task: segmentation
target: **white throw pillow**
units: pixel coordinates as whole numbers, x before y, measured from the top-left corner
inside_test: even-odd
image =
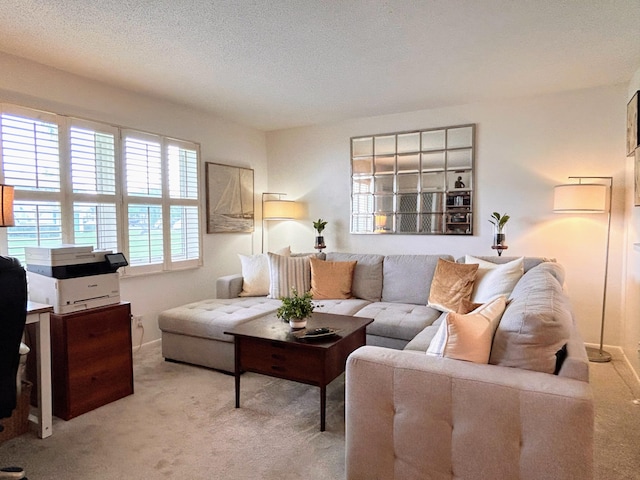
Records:
[[[238,254],[240,258],[243,280],[242,292],[238,295],[243,296],[263,296],[268,295],[270,286],[268,258],[266,254],[259,254],[249,256]],[[288,246],[277,251],[278,255],[290,256],[290,247]]]
[[[477,303],[486,303],[502,295],[509,297],[515,286],[524,273],[524,258],[522,257],[503,264],[499,264],[486,261],[466,254],[465,259],[465,264],[479,264],[472,294],[471,301]]]
[[[430,355],[487,364],[490,357],[492,343],[495,332],[506,307],[506,299],[503,295],[494,300],[477,308],[476,310],[464,315],[453,312],[448,313],[432,340],[426,353]]]
[[[269,293],[268,297],[276,299],[285,296],[290,296],[292,286],[301,294],[310,290],[310,281],[311,277],[310,260],[309,256],[301,257],[291,257],[268,253],[269,272],[270,282]]]

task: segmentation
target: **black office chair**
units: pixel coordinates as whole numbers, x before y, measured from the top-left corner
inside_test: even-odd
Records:
[[[17,404],[17,375],[19,363],[19,350],[26,320],[27,302],[27,290],[26,273],[17,259],[0,256],[0,428],[2,428],[1,420],[10,417]],[[6,467],[0,469],[0,480],[26,478],[23,469],[19,467]]]

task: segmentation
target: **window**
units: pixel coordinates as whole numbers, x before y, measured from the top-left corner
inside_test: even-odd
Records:
[[[130,264],[125,273],[157,272],[201,265],[200,226],[198,195],[198,144],[83,120],[2,104],[0,136],[0,157],[4,183],[15,186],[14,206],[16,225],[7,230],[7,252],[25,262],[24,246],[51,246],[63,243],[90,245],[94,248],[125,252]]]

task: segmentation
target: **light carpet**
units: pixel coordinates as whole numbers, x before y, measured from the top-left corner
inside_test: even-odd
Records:
[[[159,343],[144,346],[134,354],[135,394],[66,422],[55,418],[52,437],[40,440],[32,432],[0,444],[0,465],[19,464],[26,468],[30,480],[47,479],[69,480],[92,479],[108,480],[139,479],[268,479],[344,479],[344,375],[335,380],[327,389],[327,431],[319,432],[319,388],[248,373],[243,375],[241,382],[241,409],[234,408],[234,377],[211,370],[163,361]],[[626,364],[620,358],[611,363],[590,365],[597,411],[596,428],[596,478],[609,480],[640,478],[640,407],[631,403],[640,393],[640,389]]]

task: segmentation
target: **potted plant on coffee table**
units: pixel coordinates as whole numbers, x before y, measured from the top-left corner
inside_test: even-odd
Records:
[[[289,323],[293,329],[300,329],[306,327],[307,318],[310,317],[314,309],[314,306],[312,302],[312,295],[310,291],[300,295],[295,287],[292,287],[290,296],[284,297],[279,297],[283,304],[277,309],[276,313],[277,317]]]

